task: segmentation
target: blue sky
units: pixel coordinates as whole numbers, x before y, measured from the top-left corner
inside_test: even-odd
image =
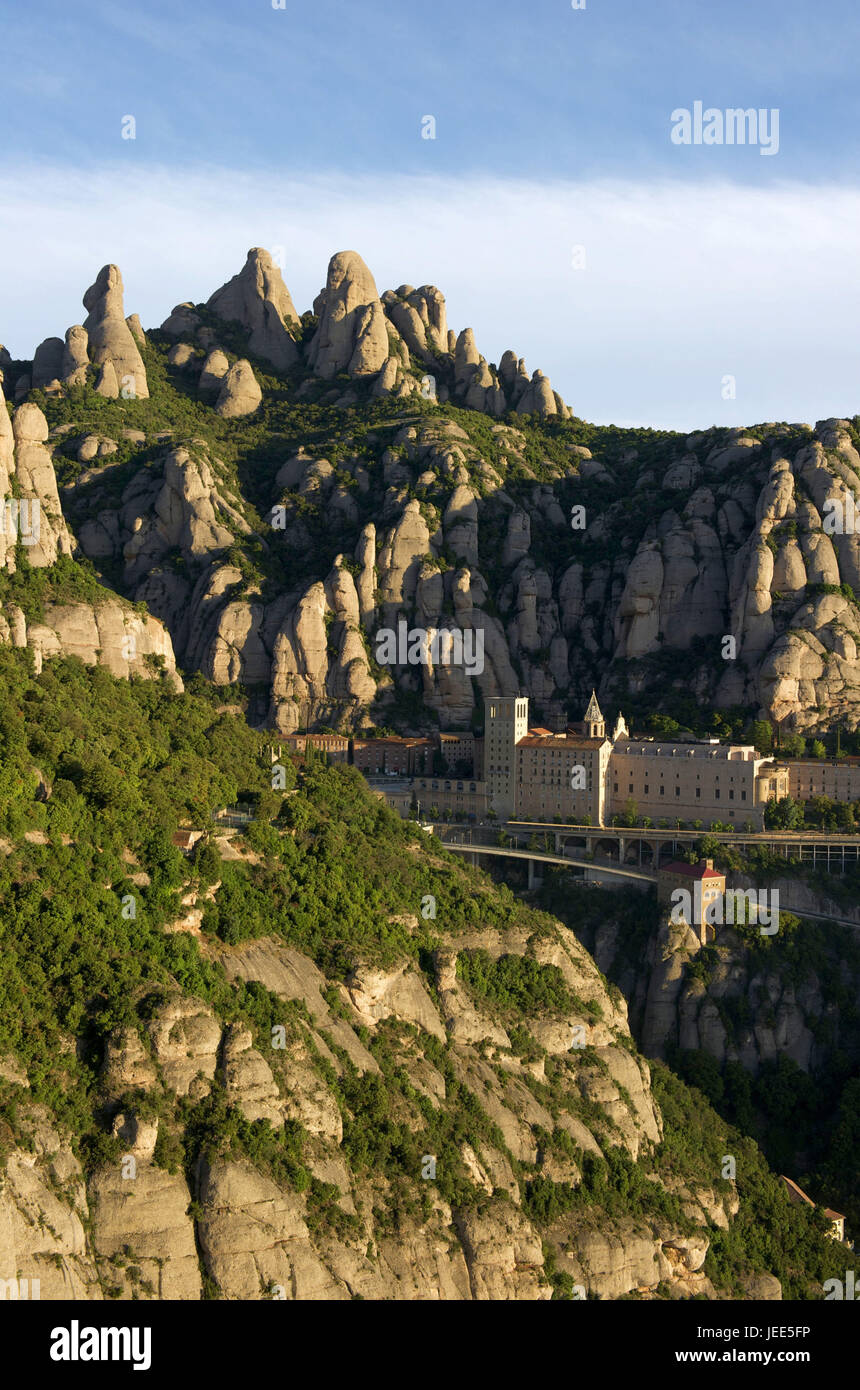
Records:
[[[80,295],[107,259],[122,265],[128,309],[157,324],[178,299],[205,297],[242,264],[248,245],[285,245],[285,279],[300,308],[309,307],[332,253],[350,246],[362,253],[383,287],[433,282],[447,294],[452,327],[473,326],[480,349],[493,361],[509,345],[545,371],[577,412],[591,419],[681,426],[812,418],[860,411],[860,353],[856,347],[860,131],[856,76],[860,7],[840,0],[818,7],[796,1],[588,0],[583,11],[562,0],[522,2],[287,0],[283,11],[264,0],[188,5],[48,2],[6,6],[0,67],[7,117],[0,171],[0,338],[19,356],[81,317]],[[752,146],[677,146],[669,138],[672,111],[703,106],[779,109],[779,151],[770,158]],[[736,398],[724,401],[719,386],[727,372],[737,376]],[[571,270],[571,246],[585,246],[585,268]],[[435,117],[436,139],[421,139],[422,116]],[[122,118],[136,121],[135,140],[121,139]]]

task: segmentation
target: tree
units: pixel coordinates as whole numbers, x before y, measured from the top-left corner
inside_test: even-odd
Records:
[[[811,741],[810,750],[811,756],[818,759],[826,757],[826,747],[822,741],[816,739]]]
[[[217,846],[207,838],[200,840],[195,848],[193,856],[193,866],[202,884],[207,885],[217,881],[221,876],[222,861]]]
[[[806,742],[802,735],[794,733],[788,733],[781,736],[780,745],[780,752],[786,756],[801,757],[805,753]]]
[[[719,1064],[712,1055],[701,1050],[686,1050],[680,1055],[681,1072],[686,1082],[702,1091],[709,1101],[715,1105],[723,1098],[724,1086]]]
[[[679,730],[681,726],[677,721],[663,714],[657,713],[651,713],[646,720],[646,727],[651,731],[663,737],[668,737]]]
[[[765,828],[770,829],[793,829],[800,828],[804,822],[804,806],[789,796],[785,796],[778,801],[773,796],[769,799],[765,809]]]
[[[771,753],[773,748],[773,728],[768,720],[753,720],[750,729],[750,737],[756,749],[763,753]]]

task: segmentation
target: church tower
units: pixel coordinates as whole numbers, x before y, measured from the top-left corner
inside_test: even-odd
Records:
[[[582,727],[584,735],[589,738],[605,738],[605,721],[597,700],[596,694],[593,689],[591,696],[584,718]]]

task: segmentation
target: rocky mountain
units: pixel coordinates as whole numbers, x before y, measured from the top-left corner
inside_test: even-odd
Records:
[[[4,489],[0,587],[0,1278],[39,1278],[42,1297],[283,1298],[816,1297],[845,1260],[807,1213],[794,1214],[758,1149],[632,1039],[624,997],[558,919],[525,907],[374,800],[353,769],[291,766],[286,788],[273,792],[269,733],[314,723],[468,726],[487,694],[527,689],[544,720],[577,715],[592,683],[619,701],[647,691],[769,711],[807,728],[827,712],[853,723],[854,538],[824,532],[828,488],[852,489],[856,421],[680,436],[589,427],[511,351],[494,365],[479,354],[472,332],[448,330],[444,298],[433,285],[382,292],[355,252],[336,254],[312,312],[298,314],[273,259],[253,249],[243,269],[204,304],[179,304],[157,330],[126,316],[120,271],[107,265],[84,296],[85,320],[20,362],[0,351],[0,481]],[[375,635],[399,622],[482,633],[483,667],[380,665]],[[244,798],[256,816],[241,838],[217,833],[212,811]],[[686,985],[669,1004],[692,1030]],[[648,962],[658,980],[661,942]]]
[[[824,1277],[842,1273],[846,1258],[807,1214],[792,1208],[756,1148],[659,1063],[651,1068],[631,1039],[624,999],[566,927],[518,901],[373,798],[354,769],[289,766],[291,787],[273,799],[258,737],[203,695],[178,695],[166,681],[129,684],[73,664],[34,677],[18,652],[3,653],[4,678],[23,707],[13,773],[39,753],[47,799],[20,791],[3,824],[0,899],[4,906],[0,980],[0,1278],[39,1280],[41,1299],[338,1299],[819,1298]],[[265,815],[242,837],[212,833],[188,859],[169,847],[169,825],[233,767],[242,768]]]
[[[4,391],[19,407],[20,495],[41,497],[51,536],[29,558],[37,565],[74,552],[118,596],[146,607],[170,641],[166,662],[251,691],[254,719],[287,733],[311,720],[353,728],[368,722],[467,726],[487,694],[527,690],[543,723],[577,717],[593,684],[606,704],[691,697],[703,705],[762,713],[788,730],[860,723],[857,665],[860,563],[853,508],[860,472],[858,419],[678,434],[588,426],[512,351],[491,364],[478,352],[473,331],[448,329],[444,296],[433,285],[382,292],[356,252],[335,254],[312,312],[298,314],[277,264],[255,248],[238,274],[202,305],[178,304],[160,327],[144,335],[135,316],[125,319],[120,271],[107,265],[84,296],[87,320],[39,346],[31,363],[0,359]],[[402,616],[415,625],[483,632],[484,669],[472,675],[462,666],[378,666],[374,635]],[[0,431],[8,471],[12,439],[4,409]]]

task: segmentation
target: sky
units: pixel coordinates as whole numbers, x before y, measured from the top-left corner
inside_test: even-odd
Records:
[[[204,299],[240,268],[250,245],[277,249],[297,308],[309,308],[336,250],[359,250],[382,289],[433,283],[446,294],[450,327],[473,327],[480,352],[494,362],[507,347],[546,373],[577,414],[595,422],[689,429],[860,413],[857,268],[860,254],[860,136],[856,74],[860,12],[854,1],[744,0],[577,0],[518,1],[380,0],[205,0],[195,5],[32,1],[28,9],[0,0],[0,67],[7,135],[0,153],[0,340],[18,357],[82,319],[81,296],[106,261],[121,265],[128,311],[155,327],[178,301]],[[723,114],[729,107],[768,113],[756,143],[727,143]],[[700,143],[679,143],[686,111],[694,134],[698,102]]]

